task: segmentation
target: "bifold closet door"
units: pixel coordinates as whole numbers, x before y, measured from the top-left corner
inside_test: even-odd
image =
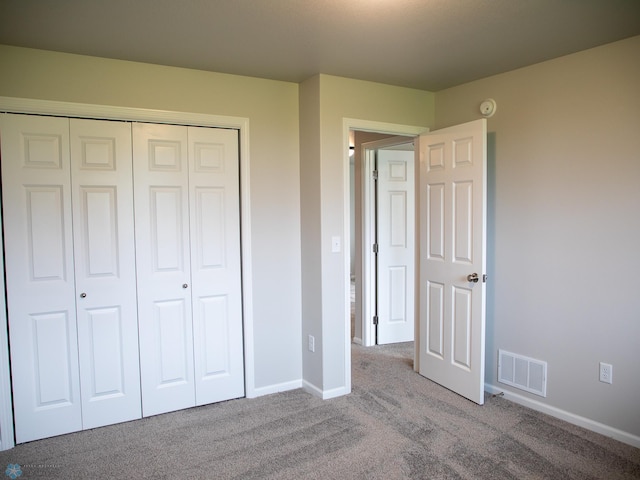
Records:
[[[71,164],[77,317],[83,428],[86,429],[141,418],[140,379],[138,348],[138,335],[133,204],[131,124],[123,122],[70,119]]]
[[[134,241],[133,230],[132,158],[130,125],[125,123],[20,115],[3,115],[1,121],[4,225],[6,256],[6,271],[16,439],[18,443],[141,417],[139,376]]]
[[[2,114],[0,118],[3,206],[5,245],[5,262],[15,428],[16,439],[18,443],[80,430],[82,426],[75,299],[69,145],[69,119]]]
[[[191,309],[191,283],[190,260],[187,128],[180,126],[143,124],[133,124],[134,162],[138,300],[143,417],[190,407],[195,405],[192,314]]]
[[[240,241],[239,167],[238,136],[237,130],[214,128],[188,127],[190,206],[192,298],[195,368],[196,405],[201,405],[244,396],[244,378]]]
[[[161,125],[133,124],[136,230],[143,415],[151,415],[244,396],[244,383],[240,250],[238,138],[235,130]]]
[[[238,134],[236,130],[4,114],[0,114],[3,213],[7,299],[16,439],[18,443],[185,408],[244,396],[244,381],[240,244]]]

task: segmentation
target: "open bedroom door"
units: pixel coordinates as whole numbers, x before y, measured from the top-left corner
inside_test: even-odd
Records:
[[[484,401],[486,252],[486,119],[474,121],[419,136],[419,221],[420,225],[419,304],[419,373],[453,391],[481,405]]]

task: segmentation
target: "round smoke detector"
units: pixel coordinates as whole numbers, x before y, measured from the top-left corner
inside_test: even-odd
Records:
[[[485,117],[491,117],[495,112],[497,107],[496,104],[495,100],[494,100],[490,98],[485,100],[480,104],[480,113]]]

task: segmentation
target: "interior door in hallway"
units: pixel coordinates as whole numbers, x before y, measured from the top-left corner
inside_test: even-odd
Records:
[[[415,217],[414,152],[412,144],[410,149],[404,150],[398,147],[380,148],[377,152],[377,242],[378,246],[377,265],[377,309],[378,315],[377,344],[384,344],[413,341],[415,329],[414,303],[415,277]]]
[[[419,373],[479,404],[484,404],[485,320],[486,225],[486,118],[433,132],[419,136],[420,168],[419,214],[420,230],[420,265],[419,270],[420,300]]]

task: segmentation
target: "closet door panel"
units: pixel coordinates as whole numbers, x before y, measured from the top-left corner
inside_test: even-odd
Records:
[[[237,130],[199,127],[189,127],[189,152],[190,168],[189,173],[191,217],[191,263],[193,309],[196,404],[201,405],[244,396],[244,381],[240,246],[238,134]]]
[[[20,443],[79,430],[82,426],[76,326],[69,150],[69,120],[62,118],[1,114],[0,118],[3,210],[4,219],[6,281],[16,441]]]
[[[133,124],[137,268],[142,396],[143,415],[148,416],[189,407],[195,405],[195,392],[193,370],[193,330],[192,325],[189,220],[187,127],[165,125]]]
[[[75,267],[81,388],[82,396],[83,428],[90,428],[141,418],[135,256],[133,201],[131,124],[123,122],[71,119],[70,127],[73,197],[73,225],[75,244]]]
[[[185,301],[179,299],[155,302],[154,307],[154,338],[157,339],[159,361],[156,367],[157,371],[158,384],[164,389],[188,385],[192,376],[191,346],[192,338],[187,336],[191,330],[189,326],[191,319],[186,316],[188,309]]]

